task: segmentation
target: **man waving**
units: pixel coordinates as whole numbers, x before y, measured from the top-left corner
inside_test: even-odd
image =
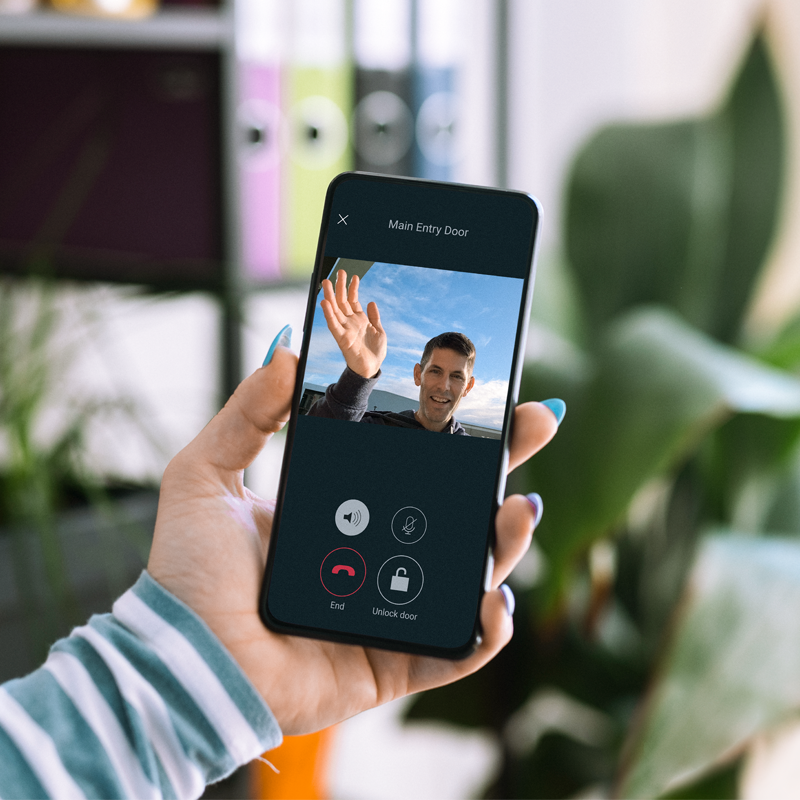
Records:
[[[379,311],[375,302],[370,302],[365,313],[358,299],[359,278],[354,275],[348,288],[346,271],[338,270],[335,289],[330,279],[322,281],[323,297],[321,305],[328,327],[343,355],[347,366],[337,382],[328,387],[324,397],[319,399],[309,411],[309,415],[376,424],[420,429],[462,435],[469,435],[453,416],[460,402],[474,386],[473,370],[476,352],[473,344],[465,335],[455,332],[445,332],[431,339],[425,346],[419,362],[414,367],[414,382],[419,388],[419,408],[398,413],[386,411],[368,411],[369,398],[380,376],[380,368],[387,354],[387,335],[381,324]]]

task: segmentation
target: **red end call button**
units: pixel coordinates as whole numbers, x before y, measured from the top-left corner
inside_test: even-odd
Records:
[[[330,552],[324,559],[320,568],[320,575],[321,581],[326,591],[337,597],[347,597],[357,592],[364,583],[366,576],[366,565],[362,555],[352,548],[340,547]]]

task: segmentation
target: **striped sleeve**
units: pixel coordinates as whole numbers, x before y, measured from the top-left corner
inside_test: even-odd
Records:
[[[222,779],[240,765],[281,743],[281,732],[275,719],[241,669],[201,619],[145,573],[114,605],[112,614],[96,616],[53,647],[44,666],[29,676],[0,685],[0,798],[186,798],[199,796],[207,784]]]

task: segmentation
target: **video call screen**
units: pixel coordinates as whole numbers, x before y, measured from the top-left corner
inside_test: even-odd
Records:
[[[535,207],[524,196],[359,179],[340,182],[331,198],[327,231],[323,231],[324,257],[315,274],[301,358],[298,415],[291,431],[284,469],[288,475],[276,518],[277,529],[268,594],[269,613],[279,622],[318,631],[335,631],[456,651],[473,637],[493,517],[504,482],[502,457],[513,398],[513,377],[518,367],[515,345],[525,324],[530,293],[532,243],[536,224]],[[349,302],[354,279],[364,333],[351,318],[358,308]],[[326,279],[330,280],[328,316],[324,307]]]
[[[330,276],[334,282],[340,270],[349,276],[358,275],[361,306],[376,302],[387,338],[387,355],[381,367],[381,375],[371,394],[368,408],[372,412],[418,410],[420,387],[414,384],[414,366],[420,362],[426,343],[444,332],[463,333],[475,345],[475,361],[471,371],[475,383],[459,403],[454,416],[470,436],[500,439],[509,392],[509,380],[518,320],[507,312],[520,306],[524,281],[520,279],[380,262],[361,261],[339,258],[334,261]],[[317,297],[300,410],[307,414],[314,400],[322,396],[329,385],[336,384],[346,365],[344,357],[327,327],[320,303],[322,290]]]

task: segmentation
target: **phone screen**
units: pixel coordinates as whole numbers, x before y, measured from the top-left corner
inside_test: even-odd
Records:
[[[507,439],[516,396],[532,288],[534,246],[539,217],[537,202],[521,193],[352,173],[339,176],[329,187],[306,320],[293,415],[290,423],[261,608],[263,619],[273,629],[355,643],[454,657],[470,652],[478,634],[478,609],[489,565],[494,515],[504,492]],[[358,275],[358,300],[364,312],[375,303],[386,348],[377,374],[363,375],[347,366],[344,347],[329,328],[322,307],[324,279],[352,281]]]

